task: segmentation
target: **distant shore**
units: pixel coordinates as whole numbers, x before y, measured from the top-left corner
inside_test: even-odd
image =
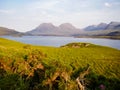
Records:
[[[120,40],[120,36],[74,36],[77,38],[102,38],[111,39]]]

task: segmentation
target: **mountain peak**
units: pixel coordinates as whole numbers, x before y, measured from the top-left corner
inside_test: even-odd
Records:
[[[51,23],[43,23],[41,24],[37,27],[42,27],[40,26],[45,27],[49,27],[53,26],[53,27],[55,26]]]
[[[117,22],[113,21],[108,24],[110,24],[115,25],[120,24],[120,22]]]
[[[114,21],[110,22],[109,24],[103,23],[101,23],[95,26],[93,25],[87,26],[89,27],[84,28],[84,30],[89,31],[102,30],[113,30],[120,29],[120,22],[112,22]]]
[[[120,29],[120,22],[115,22],[113,21],[109,23],[107,27],[107,29],[111,30],[114,29]]]
[[[64,23],[60,25],[70,25],[71,26],[73,24],[69,23]]]
[[[97,25],[99,26],[108,25],[105,23],[101,23],[99,24]]]
[[[58,27],[62,28],[71,29],[69,30],[73,29],[77,29],[70,23],[64,23],[62,24]]]
[[[43,23],[39,25],[36,29],[49,30],[51,29],[52,30],[56,28],[52,23]]]

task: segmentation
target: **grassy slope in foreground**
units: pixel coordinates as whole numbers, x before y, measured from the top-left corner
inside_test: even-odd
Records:
[[[7,89],[6,85],[7,85],[9,89],[11,85],[14,84],[14,80],[10,83],[9,80],[10,79],[11,81],[11,75],[10,78],[5,76],[7,75],[16,74],[23,76],[25,75],[26,78],[24,79],[28,80],[25,84],[24,81],[17,82],[19,83],[14,88],[16,89],[17,87],[22,88],[24,87],[25,88],[21,90],[27,90],[30,86],[30,80],[34,79],[33,80],[32,82],[38,83],[38,86],[37,84],[33,85],[34,87],[39,88],[44,88],[41,86],[46,85],[46,84],[49,79],[47,78],[54,76],[54,74],[56,71],[65,72],[71,77],[70,81],[73,82],[74,80],[77,76],[79,72],[85,68],[88,63],[90,66],[90,71],[91,75],[103,76],[105,78],[109,79],[113,79],[120,80],[120,50],[115,49],[107,47],[100,46],[91,44],[79,43],[72,43],[65,46],[59,47],[60,48],[52,47],[38,46],[34,46],[28,45],[13,41],[1,38],[0,39],[0,77],[2,77],[4,78],[0,78],[0,88]],[[45,74],[45,76],[44,77],[43,73],[37,72],[38,74],[39,81],[35,81],[36,79],[34,78],[35,72],[39,68],[41,69],[46,68],[45,71],[43,70]],[[59,81],[59,84],[61,84],[61,87],[64,86],[64,83],[60,83],[64,81]],[[106,84],[109,89],[110,90],[114,90],[109,88],[109,87],[113,87],[107,84]],[[76,84],[74,83],[70,84],[72,89],[72,85]],[[96,82],[95,79],[95,77],[92,81]],[[98,86],[99,85],[96,85],[96,89]],[[106,83],[104,82],[100,81],[103,83]],[[44,90],[46,89],[42,89],[40,90]],[[92,76],[91,76],[89,77],[94,77]],[[33,89],[31,90],[36,90],[34,89]],[[60,90],[65,90],[63,89],[62,89]],[[42,62],[42,67],[41,65]]]

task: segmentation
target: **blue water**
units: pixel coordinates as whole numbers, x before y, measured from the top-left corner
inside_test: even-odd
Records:
[[[68,43],[75,42],[86,42],[95,44],[99,45],[112,47],[120,50],[120,40],[106,39],[99,39],[95,38],[97,39],[93,38],[95,39],[91,38],[79,38],[69,37],[65,37],[51,36],[26,36],[18,37],[6,36],[2,36],[5,38],[18,41],[29,44],[38,45],[49,46],[53,46],[58,47],[64,45]]]

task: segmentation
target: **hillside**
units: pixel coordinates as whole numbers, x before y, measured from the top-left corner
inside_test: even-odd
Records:
[[[0,89],[3,90],[8,90],[6,89],[13,90],[79,90],[80,86],[84,87],[90,90],[99,90],[101,89],[101,85],[105,88],[107,88],[104,90],[119,90],[120,88],[120,59],[119,54],[120,56],[120,50],[118,50],[111,48],[92,44],[88,43],[72,43],[62,46],[58,48],[52,47],[38,46],[34,46],[21,43],[1,38],[0,39]]]
[[[15,36],[19,36],[23,34],[24,33],[21,33],[12,29],[9,29],[4,27],[0,27],[0,36],[8,35]]]

